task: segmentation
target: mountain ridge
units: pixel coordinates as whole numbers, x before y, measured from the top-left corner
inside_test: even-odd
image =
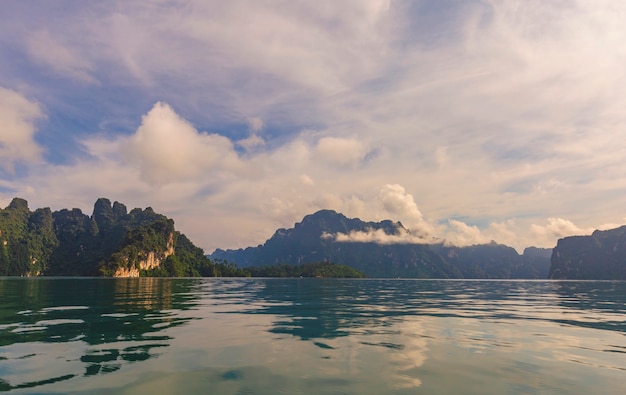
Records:
[[[388,220],[377,222],[366,222],[356,218],[349,218],[332,210],[321,210],[306,216],[292,228],[287,229],[283,228],[277,230],[264,244],[243,249],[231,250],[216,249],[209,257],[233,262],[242,267],[288,263],[297,264],[315,261],[328,260],[352,267],[363,272],[369,277],[459,278],[547,278],[550,262],[551,249],[529,249],[527,254],[519,255],[513,248],[495,243],[480,246],[460,247],[445,246],[441,243],[398,243],[380,244],[373,241],[356,242],[335,240],[338,234],[350,235],[356,232],[381,232],[386,236],[397,236],[410,233],[401,223]],[[498,262],[485,258],[489,253],[498,258]],[[492,268],[500,264],[497,271]],[[463,263],[458,259],[461,255]]]

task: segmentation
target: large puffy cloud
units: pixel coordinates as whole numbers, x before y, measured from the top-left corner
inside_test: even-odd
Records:
[[[424,218],[416,203],[412,194],[408,193],[402,185],[394,184],[387,184],[380,188],[378,199],[385,213],[389,216],[396,218],[402,218],[411,228],[411,230],[424,238],[431,236],[435,236],[435,227]]]
[[[464,246],[487,243],[490,241],[487,235],[486,237],[477,226],[471,226],[461,221],[455,220],[449,220],[450,228],[451,228],[445,241],[448,244],[458,246]]]
[[[40,160],[42,149],[34,140],[34,136],[36,128],[36,121],[44,117],[43,112],[38,103],[29,100],[20,94],[14,91],[0,87],[0,166],[6,170],[12,172],[16,163],[21,162],[35,162]]]
[[[207,174],[212,174],[217,171],[232,171],[241,172],[243,168],[241,162],[234,151],[232,142],[227,138],[216,134],[200,133],[188,122],[180,117],[170,106],[159,101],[142,119],[142,123],[133,136],[129,138],[124,150],[127,161],[138,164],[143,179],[147,182],[159,185],[174,181],[185,180]]]

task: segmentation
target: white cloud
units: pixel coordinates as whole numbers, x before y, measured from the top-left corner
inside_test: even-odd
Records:
[[[418,208],[412,195],[406,191],[403,186],[396,184],[386,184],[380,188],[378,199],[385,213],[393,218],[400,218],[410,227],[412,231],[424,238],[435,236],[436,233],[434,225],[425,220],[421,212]]]
[[[445,244],[457,246],[466,246],[487,243],[491,241],[489,238],[482,234],[481,230],[476,226],[471,226],[461,221],[449,219],[450,229],[446,235]]]
[[[546,226],[532,224],[531,229],[533,234],[540,238],[548,238],[552,240],[574,235],[587,235],[593,232],[594,228],[590,228],[584,229],[577,226],[569,220],[558,218],[548,218]]]
[[[131,163],[137,164],[141,172],[142,179],[150,184],[161,185],[171,182],[193,178],[208,174],[212,176],[220,172],[237,172],[243,170],[243,165],[234,151],[232,142],[227,138],[216,134],[200,133],[188,122],[180,117],[170,106],[159,101],[142,119],[142,123],[134,135],[129,138],[123,149],[126,159]]]
[[[407,230],[399,227],[396,234],[388,234],[382,229],[372,229],[368,231],[353,231],[347,234],[343,233],[331,234],[326,233],[322,234],[322,238],[332,239],[337,242],[370,243],[382,245],[405,244],[426,244],[436,242],[434,239],[427,239],[420,235],[414,234]]]
[[[356,166],[363,160],[370,150],[364,143],[352,138],[330,137],[323,137],[318,141],[316,149],[319,155],[330,163],[347,166]]]
[[[36,122],[44,117],[43,112],[38,103],[29,100],[20,94],[14,91],[0,87],[0,167],[7,171],[12,172],[16,163],[21,162],[28,162],[33,163],[38,162],[41,158],[42,148],[35,142],[34,137],[36,129]]]

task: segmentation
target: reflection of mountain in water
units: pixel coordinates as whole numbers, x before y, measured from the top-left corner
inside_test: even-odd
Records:
[[[455,317],[484,320],[524,320],[529,319],[544,320],[578,326],[610,329],[626,332],[626,325],[621,319],[614,322],[595,322],[573,317],[566,321],[561,317],[571,311],[602,311],[603,315],[610,313],[626,314],[626,283],[615,283],[577,282],[573,283],[494,281],[457,281],[365,280],[277,279],[265,280],[263,287],[249,287],[250,280],[241,281],[241,292],[249,294],[243,303],[255,306],[244,311],[250,314],[268,314],[277,317],[270,332],[274,333],[287,334],[306,340],[310,340],[320,347],[326,347],[319,339],[329,339],[356,334],[374,334],[374,330],[383,333],[408,317]],[[547,310],[554,311],[554,315],[542,314]],[[615,295],[622,295],[622,300],[615,300]]]
[[[245,312],[252,314],[269,314],[278,317],[270,332],[293,335],[304,340],[329,339],[372,330],[376,328],[383,331],[401,321],[405,315],[421,315],[426,314],[445,315],[454,314],[447,311],[447,303],[453,300],[454,296],[447,295],[446,282],[435,281],[371,280],[359,280],[285,279],[265,280],[265,287],[257,287],[254,295],[250,294],[250,301],[256,301],[255,307]],[[264,302],[259,307],[259,298]],[[322,348],[324,343],[315,343]]]
[[[0,313],[0,350],[3,356],[0,360],[0,376],[4,377],[2,365],[9,365],[14,360],[33,358],[46,359],[51,358],[50,363],[58,364],[68,361],[67,371],[56,377],[47,377],[20,383],[7,380],[0,382],[0,389],[26,388],[68,379],[82,375],[87,376],[112,372],[120,369],[126,363],[142,361],[158,356],[160,349],[169,345],[171,338],[163,332],[167,329],[183,324],[189,319],[179,317],[177,312],[191,307],[188,289],[195,283],[191,280],[143,279],[8,279],[0,280],[0,297],[3,303]],[[67,355],[50,355],[46,344],[65,343]],[[21,354],[21,346],[28,344],[41,344],[40,349],[48,352]],[[76,361],[77,347],[82,355]],[[75,369],[82,365],[82,372]]]
[[[133,373],[127,365],[157,358],[173,341],[171,328],[187,324],[189,315],[202,319],[218,314],[261,314],[265,317],[237,317],[243,325],[263,323],[263,327],[282,338],[294,337],[319,348],[321,354],[338,354],[343,343],[355,340],[366,346],[385,347],[397,357],[411,355],[411,347],[423,356],[424,338],[434,339],[439,335],[453,340],[455,335],[428,326],[434,321],[455,324],[457,329],[474,327],[474,334],[460,338],[470,342],[491,339],[491,323],[505,324],[502,328],[514,328],[532,321],[626,333],[626,282],[417,281],[412,280],[246,279],[0,279],[0,391],[33,387],[70,379],[68,385],[116,371]],[[254,330],[245,332],[245,345],[256,342]],[[623,352],[623,348],[611,345],[610,352]],[[212,340],[209,335],[199,334],[209,344]],[[223,331],[241,329],[234,324]],[[230,380],[233,374],[227,373],[225,380]],[[196,308],[198,312],[182,312]],[[219,375],[219,369],[209,375]]]

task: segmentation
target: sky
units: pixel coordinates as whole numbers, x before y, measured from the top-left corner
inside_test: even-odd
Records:
[[[390,239],[380,235],[352,235],[362,241],[417,243],[441,241],[461,246],[494,241],[521,249],[527,246],[553,247],[560,238],[626,224],[626,2],[620,0],[341,0],[265,0],[39,1],[3,0],[0,16],[0,207],[6,207],[14,196],[27,199],[31,208],[79,208],[89,215],[99,196],[140,208],[149,207],[175,220],[176,227],[206,251],[260,245],[279,228],[288,228],[319,209],[331,209],[365,221],[400,220],[409,231]]]

